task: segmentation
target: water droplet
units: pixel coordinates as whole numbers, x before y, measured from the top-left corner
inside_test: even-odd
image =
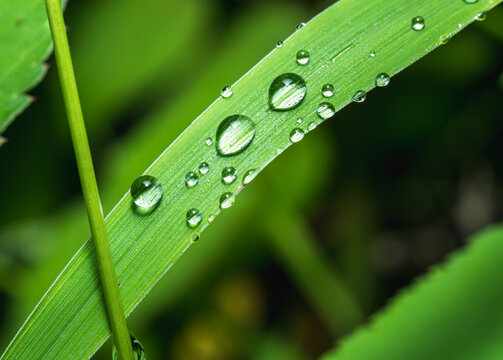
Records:
[[[220,197],[220,208],[222,209],[226,209],[230,207],[234,204],[235,198],[233,194],[229,192],[225,193]]]
[[[297,25],[296,29],[299,30],[303,28],[306,24],[307,23],[302,22],[301,23]]]
[[[142,345],[135,337],[131,336],[131,340],[133,351],[133,356],[134,360],[146,360],[146,355],[144,349]],[[114,344],[112,354],[113,360],[118,360],[118,356],[117,351],[115,346]]]
[[[310,55],[308,51],[304,50],[301,50],[297,52],[296,56],[296,60],[298,64],[302,65],[306,65],[309,61],[310,59]]]
[[[317,123],[315,122],[311,122],[308,126],[308,130],[310,131],[314,130],[317,126]]]
[[[253,169],[246,172],[243,178],[243,185],[247,185],[248,184],[253,180],[257,173],[258,172],[254,169]]]
[[[245,150],[249,146],[255,135],[255,123],[248,117],[244,115],[236,114],[226,117],[220,124],[216,133],[216,147],[220,155],[229,156],[237,154]]]
[[[323,96],[329,98],[327,97],[332,97],[334,94],[334,86],[331,84],[325,84],[324,86],[323,84],[321,91]]]
[[[425,26],[425,22],[423,17],[419,16],[415,16],[417,17],[412,18],[411,26],[413,30],[418,31],[423,30]]]
[[[187,224],[190,228],[194,228],[198,226],[200,223],[202,219],[202,215],[200,211],[198,209],[192,208],[186,213],[186,218]]]
[[[475,20],[479,21],[483,21],[487,18],[487,14],[486,12],[482,12],[480,13],[475,16]]]
[[[375,57],[376,56],[376,52],[373,50],[371,50],[369,54],[370,57]]]
[[[279,48],[283,46],[283,41],[278,41],[276,45],[277,48]]]
[[[229,98],[233,93],[231,86],[225,86],[221,91],[221,96],[225,98]]]
[[[201,162],[203,163],[200,163],[198,170],[201,175],[204,175],[208,173],[210,169],[209,164],[205,162]]]
[[[304,138],[304,134],[305,135],[303,130],[299,128],[294,128],[290,133],[290,139],[292,143],[295,143],[300,141]]]
[[[146,210],[151,209],[157,205],[161,199],[163,194],[162,187],[160,183],[155,177],[148,175],[144,175],[139,177],[132,183],[130,191],[131,196],[135,204],[140,207]]]
[[[213,142],[212,138],[208,137],[205,141],[205,144],[208,146],[210,146],[214,143]]]
[[[447,44],[450,40],[452,35],[448,34],[446,35],[441,36],[440,40],[440,44],[443,45]]]
[[[197,234],[193,236],[191,240],[192,242],[196,242],[200,239],[200,235],[198,234]]]
[[[298,118],[296,121],[297,124],[301,124],[303,121],[303,119],[302,118]]]
[[[377,87],[384,87],[388,85],[390,81],[390,77],[388,74],[384,73],[379,73],[381,74],[377,75],[375,82]]]
[[[367,94],[365,91],[361,90],[358,90],[354,95],[352,100],[357,103],[361,103],[365,101]]]
[[[319,117],[325,120],[335,115],[335,110],[332,104],[328,102],[323,102],[318,106],[317,111]]]
[[[195,186],[196,186],[199,181],[198,175],[195,173],[191,171],[192,172],[187,173],[185,177],[185,182],[187,187],[191,188]]]
[[[216,215],[212,214],[210,216],[209,214],[208,221],[209,223],[213,222],[216,217]]]
[[[467,4],[474,4],[478,2],[478,0],[462,0]]]
[[[298,106],[305,97],[307,89],[304,79],[298,75],[293,73],[285,73],[274,79],[269,88],[269,102],[272,109],[280,111],[289,110]]]
[[[231,184],[236,180],[237,176],[237,172],[235,168],[228,166],[230,167],[225,167],[222,171],[222,180],[224,184]]]

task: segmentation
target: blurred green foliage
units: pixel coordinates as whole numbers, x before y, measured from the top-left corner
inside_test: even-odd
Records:
[[[130,325],[152,359],[314,359],[363,319],[356,315],[339,325],[337,320],[352,311],[339,305],[330,310],[316,289],[326,289],[327,276],[336,278],[352,299],[347,305],[366,316],[385,305],[387,299],[450,252],[464,245],[466,236],[502,218],[503,176],[503,126],[499,104],[502,98],[503,46],[503,8],[493,10],[485,21],[472,25],[444,46],[392,79],[389,87],[371,93],[364,104],[350,106],[271,164],[240,196],[232,211],[222,214],[195,245],[151,292],[130,319]],[[147,0],[144,7],[128,0],[120,9],[110,0],[82,2],[70,2],[66,16],[71,29],[69,34],[106,214],[132,182],[183,129],[218,96],[220,88],[235,81],[299,24],[329,5],[327,1],[243,1],[221,0],[212,2]],[[2,208],[0,227],[0,345],[3,349],[47,288],[89,234],[55,72],[51,70],[46,81],[32,92],[38,100],[4,133],[10,142],[0,149]],[[285,251],[289,230],[313,250],[306,252]],[[110,358],[109,344],[95,358]],[[462,318],[455,318],[451,326],[465,326]],[[297,219],[292,230],[291,218]]]

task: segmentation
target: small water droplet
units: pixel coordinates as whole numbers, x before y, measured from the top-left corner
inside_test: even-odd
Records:
[[[484,21],[487,17],[487,13],[485,11],[480,13],[475,16],[475,20],[480,21]]]
[[[371,57],[375,57],[376,56],[376,52],[373,50],[372,49],[369,53],[370,58]]]
[[[208,137],[205,141],[205,144],[208,146],[210,146],[214,143],[213,142],[212,138]]]
[[[161,199],[163,194],[162,187],[160,183],[155,177],[148,175],[142,175],[133,182],[131,186],[130,193],[133,200],[136,205],[146,210],[151,209],[157,205]]]
[[[200,239],[200,235],[198,234],[197,234],[193,236],[191,240],[192,242],[196,242]]]
[[[283,41],[278,41],[276,45],[277,48],[279,48],[283,46]]]
[[[327,97],[332,97],[334,94],[334,86],[331,84],[325,84],[324,86],[323,84],[321,91],[323,96],[329,98]]]
[[[314,130],[317,126],[317,123],[315,122],[311,122],[308,126],[308,130],[310,131]]]
[[[255,135],[255,123],[248,117],[244,115],[237,114],[226,117],[220,124],[216,133],[216,146],[219,154],[225,156],[229,156],[237,154],[245,150],[249,146]]]
[[[210,169],[209,164],[205,162],[201,162],[203,163],[200,163],[198,170],[201,175],[204,175],[208,173]]]
[[[229,98],[233,93],[231,86],[225,86],[221,91],[221,96],[225,98]]]
[[[186,220],[187,224],[190,228],[194,228],[198,226],[201,222],[202,218],[202,214],[201,213],[198,209],[192,208],[186,213]]]
[[[354,94],[353,99],[352,97],[353,102],[360,103],[364,102],[366,98],[367,94],[365,91],[361,90],[359,90]]]
[[[192,172],[187,173],[185,177],[185,182],[187,187],[191,188],[197,185],[199,181],[198,175],[195,173],[191,171]]]
[[[285,73],[274,79],[269,88],[269,102],[272,109],[280,111],[289,110],[298,106],[305,97],[307,89],[304,79],[298,75],[293,73]]]
[[[325,120],[335,115],[335,110],[332,104],[328,102],[323,102],[321,103],[320,103],[317,109],[317,114],[318,112],[319,117]]]
[[[220,197],[220,208],[222,209],[226,209],[230,207],[234,204],[235,198],[233,194],[229,192],[225,193]]]
[[[299,30],[303,28],[306,24],[307,23],[302,22],[301,23],[297,25],[296,29]]]
[[[305,134],[303,130],[299,128],[294,128],[290,133],[290,140],[293,144],[294,143],[301,141],[303,139]]]
[[[254,169],[253,169],[246,172],[243,178],[243,185],[247,185],[248,184],[253,180],[257,173],[258,172]]]
[[[133,356],[134,360],[146,360],[146,355],[144,349],[142,345],[135,337],[131,336],[131,340],[133,352]],[[118,354],[115,346],[114,344],[112,354],[113,360],[118,360]]]
[[[375,82],[377,87],[384,87],[388,85],[390,81],[390,77],[388,74],[384,73],[381,73],[377,75]]]
[[[420,16],[415,16],[417,17],[412,18],[411,25],[412,29],[416,31],[424,30],[425,24],[424,18]]]
[[[297,52],[296,56],[296,60],[298,64],[302,65],[306,65],[309,61],[310,59],[310,55],[308,51],[304,50],[301,50]]]
[[[474,4],[478,2],[478,0],[462,0],[467,4]]]
[[[212,214],[210,216],[209,214],[208,221],[209,223],[213,222],[216,217],[216,215]]]
[[[230,166],[229,167],[225,167],[222,171],[222,180],[224,184],[231,184],[236,180],[237,176],[237,172],[235,168]]]
[[[440,37],[440,44],[443,45],[447,44],[450,40],[451,39],[451,35],[449,34],[445,35],[444,35]]]
[[[303,119],[302,118],[298,118],[296,121],[297,124],[301,124],[303,121]]]

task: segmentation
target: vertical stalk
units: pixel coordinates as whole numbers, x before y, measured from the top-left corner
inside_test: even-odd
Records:
[[[60,0],[45,0],[50,25],[54,44],[56,61],[67,115],[85,202],[96,254],[100,277],[110,325],[118,356],[120,360],[133,360],[132,344],[121,303],[111,255],[107,240],[106,230],[88,141],[80,102],[73,67]]]

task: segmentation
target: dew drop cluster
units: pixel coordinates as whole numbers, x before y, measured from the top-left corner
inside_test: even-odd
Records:
[[[257,136],[257,125],[253,119],[246,115],[246,108],[239,113],[231,114],[221,120],[213,133],[206,137],[203,141],[205,146],[214,150],[221,159],[230,159],[243,153],[252,146]],[[357,103],[363,103],[368,95],[365,89],[355,90],[354,95],[347,94],[347,90],[338,88],[328,81],[310,96],[319,98],[318,105],[312,112],[318,116],[319,120],[297,117],[290,121],[295,124],[288,134],[288,140],[292,143],[296,143],[302,140],[307,132],[314,130],[321,122],[335,116],[335,107],[328,99],[335,97],[346,97],[346,101],[350,100]],[[293,110],[301,106],[308,93],[308,87],[304,78],[295,72],[285,72],[272,79],[269,85],[266,103],[270,112],[285,112]],[[135,207],[150,211],[160,204],[163,194],[162,185],[158,179],[150,175],[142,175],[133,182],[130,192]],[[249,169],[243,173],[230,164],[226,164],[221,170],[220,183],[229,190],[223,191],[215,201],[221,211],[230,207],[234,204],[236,194],[231,185],[236,184],[239,175],[243,186],[249,184],[257,174],[258,169]],[[198,184],[204,184],[203,179],[214,165],[210,165],[211,161],[203,162],[187,171],[183,179],[187,191],[197,191]],[[299,74],[312,66],[312,57],[308,49],[300,49],[293,55]],[[197,207],[191,207],[185,214],[185,222],[188,228],[195,229],[202,223],[205,216]],[[411,19],[410,28],[418,33],[426,28],[425,20],[422,16],[415,16]],[[375,75],[374,82],[376,87],[386,87],[390,81],[390,77],[385,71]],[[233,95],[233,90],[231,86],[224,86],[220,92],[222,99],[230,99]],[[353,47],[350,45],[337,53],[332,62],[337,63],[342,55]],[[369,58],[375,58],[377,54],[376,49],[367,49]],[[207,214],[207,221],[211,222],[215,219],[216,213]],[[195,243],[199,238],[199,234],[191,234],[191,240]],[[485,19],[485,12],[476,16],[477,21]],[[458,0],[470,4],[477,2],[477,0]],[[278,41],[276,48],[283,48],[283,41]],[[306,25],[302,23],[297,26],[298,32]],[[289,51],[287,47],[277,51]],[[278,154],[282,152],[283,148],[278,148]],[[208,176],[207,181],[213,178]]]

